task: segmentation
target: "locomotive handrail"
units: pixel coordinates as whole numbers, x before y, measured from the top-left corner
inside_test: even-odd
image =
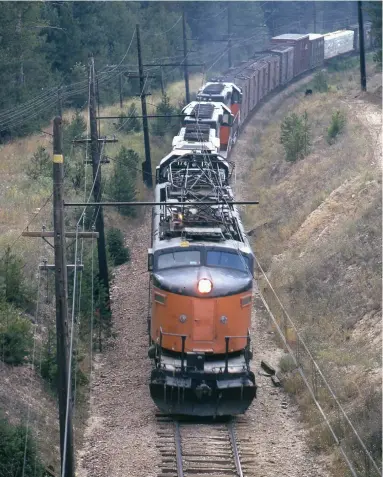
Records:
[[[231,338],[247,339],[247,346],[249,349],[250,345],[250,331],[248,328],[248,332],[246,336],[240,335],[235,335],[225,336],[225,373],[228,373],[229,349],[229,343]],[[248,369],[249,367],[249,363],[247,359],[246,358],[246,362]]]
[[[181,362],[181,372],[184,372],[185,368],[184,362],[185,348],[185,344],[187,336],[188,335],[184,335],[175,333],[164,332],[160,326],[160,344],[159,357],[161,361],[162,347],[162,337],[165,336],[180,337],[182,341]]]

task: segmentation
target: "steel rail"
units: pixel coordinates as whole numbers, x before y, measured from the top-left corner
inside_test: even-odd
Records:
[[[177,477],[184,477],[182,459],[182,452],[181,439],[179,422],[175,420],[175,439],[176,455]]]
[[[237,445],[234,427],[233,421],[230,421],[227,426],[228,428],[229,436],[232,447],[234,457],[235,465],[238,476],[239,477],[244,477],[240,460],[238,447]]]

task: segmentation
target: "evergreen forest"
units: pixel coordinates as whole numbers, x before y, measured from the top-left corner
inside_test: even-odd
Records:
[[[213,72],[227,68],[227,41],[230,34],[233,63],[238,62],[265,48],[270,36],[287,32],[296,33],[311,31],[325,32],[345,27],[357,21],[356,2],[105,2],[80,2],[50,1],[46,2],[0,2],[0,19],[0,138],[3,142],[15,135],[28,134],[37,128],[57,111],[57,100],[61,101],[63,106],[81,108],[87,100],[87,67],[90,53],[94,56],[100,83],[104,82],[102,102],[118,101],[118,81],[108,81],[115,65],[123,65],[128,71],[137,71],[137,51],[135,33],[136,24],[140,25],[144,64],[178,63],[183,61],[182,12],[185,12],[188,55],[187,60],[192,64],[214,65]],[[377,31],[381,30],[381,2],[364,2],[375,6],[367,14],[375,18]],[[166,68],[167,80],[181,79],[182,67]],[[137,80],[124,81],[124,94],[134,94],[138,88]],[[202,66],[190,67],[190,72],[200,70]],[[152,85],[160,86],[157,79]]]

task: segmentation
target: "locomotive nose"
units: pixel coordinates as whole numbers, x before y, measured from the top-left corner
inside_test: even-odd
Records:
[[[237,270],[214,267],[214,268],[200,266],[202,267],[185,267],[174,269],[167,269],[153,273],[154,285],[162,290],[171,292],[180,295],[196,297],[220,297],[243,292],[251,289],[252,285],[252,277],[249,273]]]

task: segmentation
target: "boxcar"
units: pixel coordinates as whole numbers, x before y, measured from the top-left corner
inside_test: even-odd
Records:
[[[280,82],[280,65],[281,61],[278,55],[274,53],[268,52],[261,52],[263,53],[258,53],[253,57],[255,61],[266,62],[268,65],[268,73],[267,91],[269,92],[273,90],[279,86]]]
[[[271,42],[273,46],[281,44],[294,46],[294,77],[306,71],[310,68],[309,34],[304,35],[300,34],[284,34],[272,38]]]
[[[324,36],[320,34],[314,34],[309,34],[310,62],[310,69],[314,68],[323,64],[324,60]]]
[[[324,35],[324,58],[327,59],[343,54],[348,53],[354,50],[354,31],[350,30],[343,30],[339,31],[328,33]]]
[[[281,44],[282,45],[276,45],[271,47],[270,52],[275,55],[278,55],[280,60],[280,79],[279,81],[281,85],[288,83],[294,76],[294,47],[289,45],[285,45]]]

